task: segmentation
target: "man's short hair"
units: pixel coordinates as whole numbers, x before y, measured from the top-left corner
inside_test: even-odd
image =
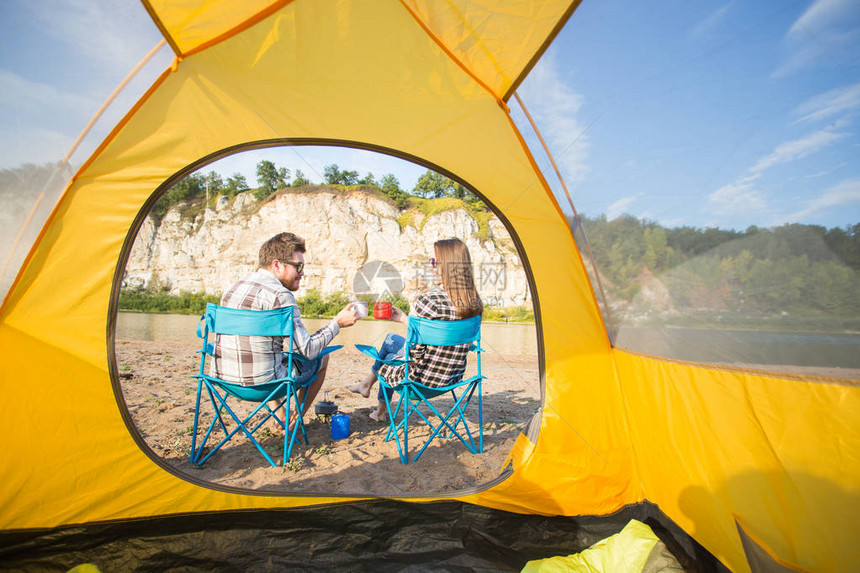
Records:
[[[290,232],[283,232],[267,240],[261,247],[259,251],[259,268],[267,268],[275,259],[290,260],[294,252],[305,253],[305,243],[303,239]]]

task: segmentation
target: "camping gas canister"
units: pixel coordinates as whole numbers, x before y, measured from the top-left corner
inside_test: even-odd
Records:
[[[347,414],[340,412],[332,416],[331,423],[331,438],[335,440],[347,438],[350,434],[350,419]]]

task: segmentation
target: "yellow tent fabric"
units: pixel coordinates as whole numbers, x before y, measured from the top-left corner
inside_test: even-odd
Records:
[[[183,513],[304,506],[345,500],[236,493],[198,486],[166,470],[139,448],[125,421],[121,397],[111,387],[117,373],[112,349],[113,307],[126,256],[142,214],[168,185],[209,161],[244,148],[286,144],[326,144],[356,146],[401,156],[457,178],[484,196],[507,223],[533,282],[545,397],[537,441],[521,436],[512,455],[514,475],[500,484],[462,500],[511,511],[552,515],[603,515],[640,500],[650,500],[733,570],[748,570],[735,526],[736,516],[783,561],[814,570],[847,570],[860,556],[850,533],[858,527],[858,485],[858,388],[833,381],[681,364],[611,348],[586,272],[567,222],[509,115],[505,100],[579,2],[550,0],[433,2],[376,0],[178,3],[152,0],[146,3],[178,57],[78,172],[42,232],[0,310],[2,415],[10,434],[1,442],[4,531]]]

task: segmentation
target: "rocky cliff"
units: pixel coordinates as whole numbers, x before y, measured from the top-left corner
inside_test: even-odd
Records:
[[[235,280],[256,269],[258,248],[263,241],[282,231],[291,231],[306,239],[306,277],[298,294],[312,288],[324,295],[337,292],[378,296],[387,292],[403,294],[410,299],[426,284],[429,273],[427,261],[432,254],[432,243],[441,238],[458,237],[466,241],[472,256],[479,291],[489,306],[511,306],[531,303],[525,273],[513,243],[503,224],[491,215],[484,230],[465,208],[455,208],[428,215],[416,210],[404,213],[384,197],[365,191],[345,191],[320,188],[311,190],[286,190],[260,205],[249,192],[231,199],[221,196],[214,207],[193,213],[183,205],[172,208],[158,224],[149,216],[140,229],[125,270],[124,287],[143,287],[157,281],[174,293],[181,291],[221,293]]]

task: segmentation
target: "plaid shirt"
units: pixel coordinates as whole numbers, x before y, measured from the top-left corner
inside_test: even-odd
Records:
[[[463,344],[452,346],[443,346],[415,345],[409,349],[409,379],[429,387],[442,387],[450,384],[453,377],[460,375],[465,371],[470,344]],[[413,315],[425,318],[440,320],[458,320],[457,312],[445,292],[428,292],[420,295],[413,306]],[[378,373],[391,385],[397,385],[404,377],[405,365],[395,366],[381,364]]]
[[[293,305],[293,320],[294,326],[293,349],[308,359],[314,359],[340,331],[335,319],[310,336],[301,320],[300,312],[293,295],[271,272],[265,269],[259,269],[254,273],[236,282],[221,298],[221,306],[250,310],[269,310]],[[228,381],[245,385],[259,384],[287,376],[286,359],[282,354],[284,337],[270,337],[227,335],[216,335],[214,360],[211,375]],[[294,375],[298,373],[294,359]]]

